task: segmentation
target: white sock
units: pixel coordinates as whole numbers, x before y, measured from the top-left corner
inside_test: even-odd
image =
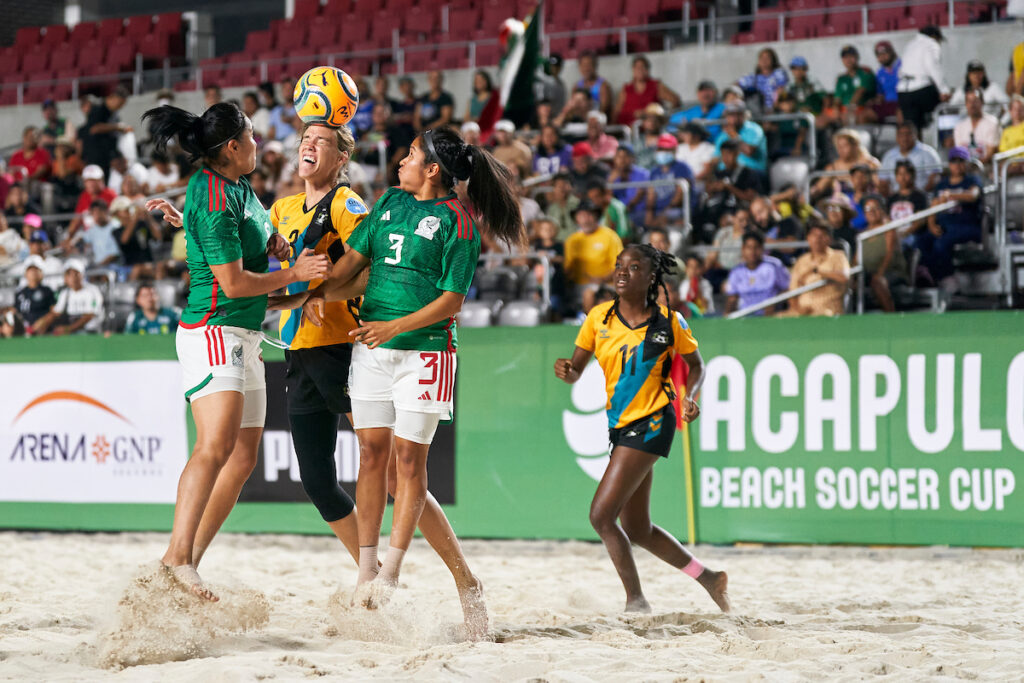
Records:
[[[359,574],[357,583],[360,584],[373,580],[377,575],[379,570],[378,561],[378,545],[371,546],[360,546],[359,551]]]
[[[403,559],[406,551],[390,545],[380,570],[380,579],[388,583],[397,583]]]

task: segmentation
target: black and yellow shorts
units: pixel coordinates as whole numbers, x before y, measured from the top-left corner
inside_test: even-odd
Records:
[[[662,409],[648,416],[619,428],[609,429],[609,439],[613,450],[616,446],[621,446],[663,457],[667,457],[672,447],[676,428],[676,416],[673,406],[670,402]]]

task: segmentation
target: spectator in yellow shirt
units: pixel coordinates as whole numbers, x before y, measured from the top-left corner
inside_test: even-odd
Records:
[[[1002,133],[999,146],[999,152],[1003,152],[1024,146],[1024,96],[1016,94],[1011,98],[1010,109],[1011,125],[1007,126]],[[1018,174],[1024,172],[1024,164],[1014,162],[1009,169],[1009,174]]]
[[[623,243],[615,231],[607,227],[599,225],[602,211],[588,199],[584,199],[574,211],[573,217],[578,229],[565,240],[565,270],[569,280],[579,286],[586,307],[588,296],[592,297],[594,289],[602,283],[608,282],[613,274],[616,258],[623,248]]]

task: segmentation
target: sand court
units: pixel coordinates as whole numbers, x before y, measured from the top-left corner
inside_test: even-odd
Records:
[[[880,675],[896,680],[1018,680],[1024,668],[1024,551],[933,548],[771,547],[698,547],[695,552],[707,565],[728,570],[734,613],[722,615],[698,584],[639,549],[635,552],[652,615],[622,615],[623,591],[602,546],[593,543],[536,541],[466,541],[464,550],[484,585],[491,620],[490,641],[465,642],[456,590],[446,568],[421,539],[413,542],[394,601],[378,614],[348,606],[357,570],[335,541],[327,537],[219,535],[203,563],[204,575],[223,601],[209,606],[172,589],[155,562],[166,542],[166,534],[68,534],[3,532],[0,541],[0,680],[236,681],[335,678],[340,680],[611,681],[873,679]]]

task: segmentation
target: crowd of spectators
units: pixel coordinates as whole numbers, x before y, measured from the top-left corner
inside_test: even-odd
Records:
[[[484,250],[500,257],[482,268],[501,262],[524,277],[523,296],[538,298],[545,276],[551,288],[551,318],[575,318],[608,295],[616,254],[629,242],[644,241],[676,254],[679,264],[668,304],[688,315],[716,315],[755,305],[784,291],[823,280],[828,284],[758,314],[841,315],[858,233],[952,198],[961,202],[955,209],[864,243],[864,264],[872,301],[884,311],[895,310],[894,287],[913,283],[952,288],[955,245],[981,240],[983,174],[996,151],[1024,144],[1024,79],[1011,73],[1004,88],[993,84],[980,61],[969,62],[962,88],[948,88],[936,66],[942,39],[940,30],[927,26],[901,52],[888,40],[875,45],[876,67],[868,68],[853,45],[840,47],[843,70],[829,79],[798,55],[784,65],[771,47],[760,49],[752,71],[727,84],[701,80],[689,102],[656,77],[646,56],[632,59],[632,79],[618,87],[602,76],[597,55],[581,55],[579,81],[565,83],[559,56],[548,58],[536,83],[537,109],[529,122],[486,121],[496,94],[493,75],[482,69],[472,74],[472,96],[459,108],[438,71],[429,73],[427,92],[417,93],[412,78],[357,79],[362,102],[351,126],[359,144],[348,174],[352,188],[370,201],[396,180],[397,167],[418,131],[446,124],[458,126],[469,143],[484,144],[509,168],[519,188],[521,210],[530,230],[530,245],[512,248],[485,240]],[[180,196],[192,171],[180,149],[157,155],[148,143],[149,134],[120,120],[126,93],[119,88],[101,100],[81,99],[84,124],[76,130],[46,101],[39,121],[27,126],[0,179],[0,277],[18,288],[14,304],[0,315],[2,335],[89,332],[159,333],[171,330],[188,284],[184,234],[144,208],[145,198],[160,192]],[[245,91],[235,103],[251,118],[259,148],[257,168],[248,178],[264,205],[303,189],[293,154],[301,125],[290,105],[293,82],[284,80]],[[815,168],[829,172],[808,185],[772,182],[771,165],[780,158],[807,156],[813,140],[819,152]],[[96,276],[103,283],[136,283],[135,313],[112,326]],[[963,115],[948,129],[940,120],[940,148],[921,142],[921,128],[945,101],[963,106]],[[896,144],[876,159],[857,124],[894,125]],[[151,281],[178,281],[176,301],[161,301]],[[219,87],[204,90],[206,106],[223,100]],[[160,90],[154,104],[173,103],[176,94]],[[549,271],[536,262],[539,254],[547,256]]]

